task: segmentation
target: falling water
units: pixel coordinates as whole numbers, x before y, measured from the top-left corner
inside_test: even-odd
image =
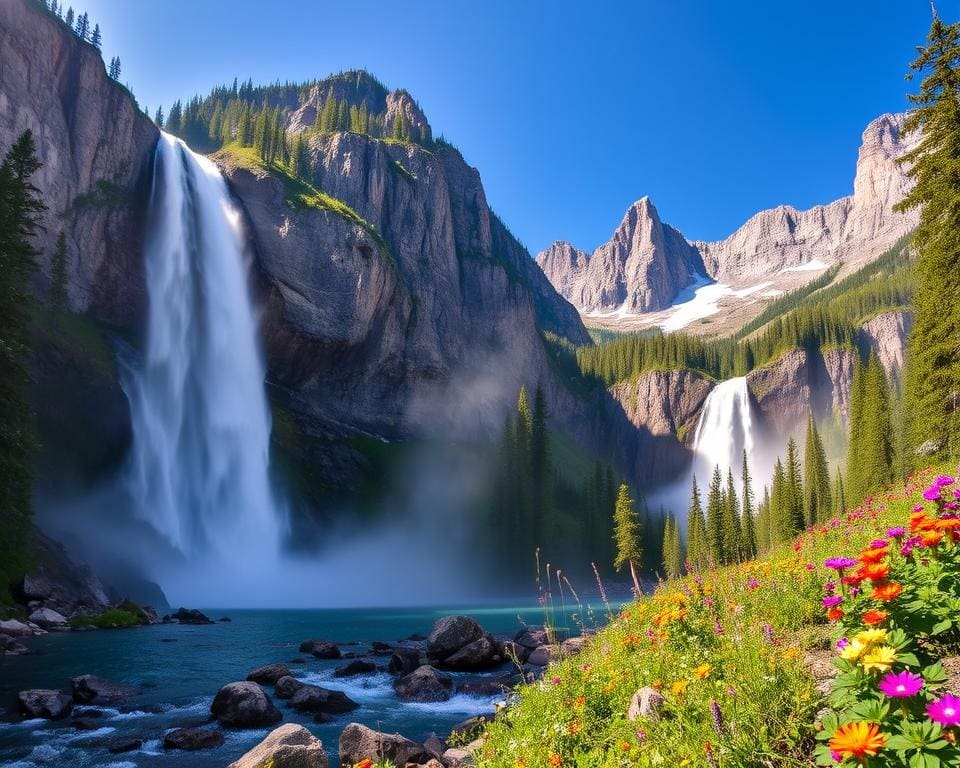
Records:
[[[708,395],[696,429],[694,441],[694,470],[699,482],[708,482],[715,468],[719,466],[721,472],[725,478],[728,470],[732,470],[735,477],[739,478],[744,450],[752,462],[755,445],[752,422],[750,396],[745,376],[722,381]]]
[[[163,134],[156,151],[146,263],[149,312],[145,362],[126,382],[131,408],[133,436],[130,488],[138,513],[189,560],[247,556],[253,551],[277,553],[282,525],[271,489],[268,473],[270,417],[264,391],[265,366],[257,345],[257,328],[248,285],[239,213],[216,166],[171,135]]]

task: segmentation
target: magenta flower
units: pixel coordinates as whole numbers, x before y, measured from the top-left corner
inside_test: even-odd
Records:
[[[936,477],[933,484],[937,487],[942,488],[954,484],[955,478],[951,476],[941,475]]]
[[[923,688],[924,682],[922,677],[908,671],[904,671],[896,674],[890,672],[882,678],[878,685],[881,692],[888,697],[893,698],[905,698],[914,696]]]
[[[906,527],[895,527],[887,530],[886,535],[891,538],[900,538],[906,534]]]
[[[837,606],[843,601],[843,597],[839,595],[831,595],[823,598],[822,603],[825,608],[832,608]]]
[[[834,558],[830,558],[824,561],[824,566],[828,568],[840,571],[846,568],[849,568],[857,564],[857,560],[847,557],[836,557]]]
[[[956,726],[960,725],[960,698],[948,693],[939,699],[928,704],[926,708],[926,712],[930,719],[944,726]]]
[[[759,581],[755,578],[750,578],[746,586],[750,589],[755,589],[759,587]]]
[[[552,679],[552,683],[555,685],[560,685],[562,681],[560,677],[555,677],[553,678]]]
[[[923,505],[918,504],[913,507],[913,512],[922,512],[925,510],[924,509]]]
[[[837,651],[841,651],[849,645],[849,640],[845,637],[841,637],[836,644]]]
[[[922,495],[925,500],[930,501],[937,501],[940,499],[941,491],[940,487],[934,485],[924,490]]]
[[[889,543],[884,539],[876,539],[871,541],[869,545],[869,549],[879,549],[887,547]]]

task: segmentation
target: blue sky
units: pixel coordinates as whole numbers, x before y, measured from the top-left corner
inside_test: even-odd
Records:
[[[930,22],[929,0],[764,2],[673,0],[625,2],[382,2],[292,2],[175,0],[153,3],[125,0],[78,0],[77,10],[87,10],[104,31],[104,58],[120,55],[124,79],[150,110],[239,77],[261,82],[311,79],[344,69],[365,67],[391,87],[405,87],[419,100],[436,132],[449,138],[481,172],[490,204],[534,253],[559,238],[590,250],[607,239],[632,201],[649,194],[663,217],[693,239],[725,237],[755,211],[784,202],[804,208],[850,193],[859,134],[873,116],[906,108],[904,73]],[[940,12],[950,21],[956,17],[956,2],[940,2]]]

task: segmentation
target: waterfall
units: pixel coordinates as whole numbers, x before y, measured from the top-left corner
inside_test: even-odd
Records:
[[[725,479],[729,469],[733,471],[738,486],[744,450],[753,468],[755,441],[752,422],[750,395],[745,376],[722,381],[711,391],[706,400],[696,428],[694,440],[694,470],[701,486],[709,483],[715,467],[719,466]]]
[[[283,517],[278,512],[269,480],[270,415],[264,391],[265,367],[257,342],[257,325],[250,294],[239,213],[216,166],[171,135],[163,134],[156,150],[145,265],[149,310],[144,363],[128,375],[125,385],[131,406],[133,440],[129,484],[135,511],[188,560],[244,558],[253,552],[276,554],[280,544]]]

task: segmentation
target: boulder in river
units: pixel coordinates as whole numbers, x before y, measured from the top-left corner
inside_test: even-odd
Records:
[[[427,655],[434,660],[444,660],[465,646],[481,638],[486,634],[480,625],[471,616],[447,616],[436,621],[427,639]]]
[[[229,765],[228,768],[328,768],[329,762],[321,741],[301,725],[289,723],[277,728],[267,735],[264,740],[237,760]]]
[[[246,679],[257,683],[274,685],[280,678],[292,675],[290,670],[286,664],[280,663],[276,663],[260,667],[253,670],[249,673]]]
[[[105,704],[118,703],[129,698],[137,693],[136,688],[113,683],[94,675],[87,674],[71,678],[71,689],[74,702],[81,704]]]
[[[337,668],[334,672],[334,676],[339,678],[371,673],[376,671],[376,664],[366,660],[355,660]]]
[[[278,697],[282,699],[291,699],[297,691],[306,684],[291,676],[285,676],[276,681],[275,686],[275,692]]]
[[[341,656],[340,648],[334,643],[325,640],[317,639],[313,639],[302,642],[299,647],[300,653],[310,653],[318,659],[339,659]]]
[[[419,650],[415,648],[403,647],[397,647],[394,650],[388,663],[388,670],[391,674],[400,675],[405,675],[411,673],[420,666],[421,658],[421,654]]]
[[[528,649],[531,651],[542,645],[550,644],[549,636],[543,627],[532,626],[528,626],[518,631],[514,639],[515,643]]]
[[[357,709],[359,705],[341,692],[326,689],[318,686],[303,684],[294,694],[290,701],[290,706],[299,711],[314,713],[333,714],[341,714]]]
[[[181,607],[175,613],[164,616],[162,622],[169,623],[175,622],[183,624],[200,625],[213,624],[214,622],[207,616],[197,609],[188,609]]]
[[[274,724],[282,719],[281,713],[274,705],[264,690],[257,683],[247,681],[230,683],[220,688],[211,705],[211,712],[221,725],[234,728],[256,728]]]
[[[0,634],[0,654],[10,656],[26,655],[30,653],[30,649],[9,635]]]
[[[61,631],[69,629],[68,619],[57,611],[47,607],[43,607],[32,612],[29,617],[29,621],[47,630],[56,631]]]
[[[490,635],[485,635],[462,647],[439,663],[444,668],[459,671],[470,671],[486,669],[502,662],[502,658],[499,654],[499,649]]]
[[[18,702],[20,710],[24,715],[33,718],[42,718],[54,720],[66,718],[70,713],[73,706],[73,701],[71,696],[59,690],[47,689],[30,689],[18,693]]]
[[[190,751],[216,747],[222,745],[224,741],[224,736],[220,731],[200,728],[177,728],[164,735],[163,745],[165,749],[176,749]]]
[[[378,760],[388,760],[393,764],[403,766],[409,763],[419,764],[428,762],[432,757],[423,745],[397,734],[380,733],[358,723],[350,723],[341,734],[339,744],[339,757],[342,765],[353,765],[365,759]]]
[[[420,667],[413,672],[397,680],[394,684],[394,689],[401,700],[427,703],[432,702],[446,701],[450,698],[453,684],[450,676],[440,672],[430,665]]]
[[[15,637],[31,636],[37,633],[36,629],[25,623],[15,619],[9,619],[7,620],[0,620],[0,634]]]
[[[107,749],[112,754],[119,754],[134,751],[140,749],[143,743],[142,739],[138,737],[121,737],[107,743]]]

